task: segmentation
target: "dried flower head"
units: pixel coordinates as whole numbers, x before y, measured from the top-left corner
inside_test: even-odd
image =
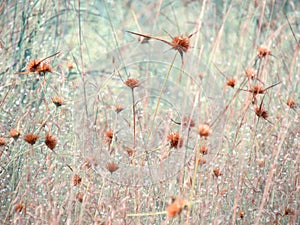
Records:
[[[284,215],[295,215],[295,210],[291,208],[286,207],[284,210]]]
[[[177,198],[179,197],[175,198],[173,196],[172,200],[171,204],[170,204],[166,207],[166,211],[168,216],[173,218],[174,217],[180,214],[185,207],[187,207],[187,203],[186,200],[185,200],[181,198]]]
[[[124,149],[127,153],[129,156],[133,156],[135,152],[134,149],[128,147],[124,147]]]
[[[110,163],[107,163],[106,167],[107,169],[111,174],[117,170],[118,170],[119,167],[117,163],[113,162],[108,162]]]
[[[56,137],[49,134],[48,133],[45,137],[45,142],[46,146],[52,150],[56,147],[57,142],[57,138]]]
[[[206,124],[201,124],[198,129],[198,132],[201,137],[208,137],[211,133],[212,132],[210,126]]]
[[[256,85],[251,88],[251,92],[254,94],[262,94],[266,91],[265,90],[262,86],[258,85]]]
[[[114,107],[114,111],[117,113],[119,113],[124,110],[124,106],[119,104],[116,104]]]
[[[52,69],[50,65],[42,60],[38,60],[36,59],[31,61],[30,61],[27,66],[27,70],[28,72],[39,73],[41,75],[45,75],[46,72],[48,72],[52,73]]]
[[[215,168],[213,171],[214,175],[217,177],[221,176],[222,174],[220,170],[220,168]]]
[[[260,167],[264,167],[265,165],[265,160],[263,159],[259,159],[257,162],[258,166]]]
[[[5,146],[7,143],[6,139],[4,137],[0,137],[0,146]]]
[[[190,37],[185,36],[181,35],[179,36],[177,36],[173,38],[171,44],[172,42],[172,47],[173,49],[178,51],[181,55],[185,52],[187,52],[190,47]]]
[[[140,86],[140,83],[137,79],[133,78],[129,78],[129,79],[125,81],[125,85],[131,88],[132,89],[133,89]]]
[[[235,87],[236,81],[234,78],[229,78],[229,80],[228,78],[226,82],[227,86],[229,86],[233,88]]]
[[[114,136],[113,132],[109,130],[110,131],[106,131],[104,137],[104,142],[110,145],[112,143],[113,137]]]
[[[76,198],[81,204],[83,200],[83,194],[79,192],[76,194]]]
[[[74,186],[76,186],[80,184],[82,180],[82,179],[78,174],[74,174],[72,181]]]
[[[56,107],[59,107],[63,105],[64,103],[64,99],[60,97],[56,96],[56,97],[51,98],[52,102],[54,103]]]
[[[244,213],[241,209],[238,213],[239,216],[242,220],[244,217]]]
[[[208,153],[208,149],[206,145],[202,145],[204,146],[201,146],[199,150],[201,154],[206,155]]]
[[[16,140],[18,139],[20,135],[20,131],[15,129],[11,129],[10,132],[10,136]]]
[[[255,107],[255,112],[258,117],[262,117],[263,119],[267,119],[268,117],[268,112],[261,106],[263,105],[260,106],[256,108]]]
[[[250,79],[254,80],[253,79],[257,76],[257,73],[255,69],[251,68],[247,69],[246,69],[245,73],[247,78]]]
[[[67,63],[67,69],[70,71],[74,68],[73,63],[69,61]]]
[[[291,109],[295,109],[297,106],[297,104],[294,99],[290,98],[287,99],[287,104]]]
[[[183,140],[179,133],[175,132],[170,133],[167,137],[167,138],[169,141],[171,147],[177,148],[181,148],[183,145]]]
[[[20,213],[21,211],[25,209],[25,206],[21,204],[16,204],[14,208],[14,210],[16,213]]]
[[[199,161],[197,162],[199,166],[206,164],[206,162],[207,162],[205,158],[201,157],[197,160]]]
[[[271,54],[271,50],[268,48],[264,46],[259,46],[257,49],[257,56],[260,58],[266,57],[266,56]]]
[[[25,141],[30,144],[33,145],[35,144],[39,137],[39,136],[32,133],[28,133],[30,134],[26,134],[24,138],[24,142]]]
[[[191,118],[187,117],[183,117],[183,120],[182,118],[181,124],[185,127],[194,127],[195,125],[195,123]]]

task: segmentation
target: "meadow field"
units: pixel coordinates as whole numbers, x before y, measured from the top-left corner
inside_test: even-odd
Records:
[[[0,224],[66,224],[70,225],[149,224],[201,224],[300,225],[300,113],[299,109],[300,45],[300,2],[296,0],[174,0],[126,0],[63,1],[57,0],[22,0],[18,1],[1,1],[0,6],[0,178]]]

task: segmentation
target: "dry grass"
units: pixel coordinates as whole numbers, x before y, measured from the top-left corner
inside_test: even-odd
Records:
[[[0,78],[1,141],[0,148],[0,212],[1,224],[254,224],[300,224],[300,156],[299,137],[300,133],[299,112],[299,32],[300,4],[295,1],[175,1],[151,1],[147,4],[137,0],[125,2],[121,1],[50,1],[0,2],[1,47]],[[173,45],[160,40],[172,40],[176,37],[184,37],[193,34],[184,50]],[[145,34],[144,39],[126,32],[127,30]],[[169,51],[171,47],[178,51]]]

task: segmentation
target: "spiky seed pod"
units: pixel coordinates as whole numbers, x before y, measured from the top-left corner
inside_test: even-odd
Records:
[[[6,139],[4,137],[0,137],[0,146],[5,146],[7,143]]]
[[[263,58],[271,54],[271,50],[268,48],[264,46],[259,46],[257,49],[257,55],[259,58]]]
[[[125,85],[131,88],[132,89],[133,89],[140,86],[140,83],[137,79],[133,78],[129,78],[129,79],[125,81]]]
[[[208,149],[206,145],[202,145],[204,146],[201,146],[199,150],[201,154],[206,155],[208,153]]]
[[[181,198],[173,198],[172,201],[172,203],[167,206],[166,209],[166,210],[168,217],[172,217],[172,218],[180,214],[185,207],[187,207],[187,203],[186,200],[185,200]]]
[[[170,133],[167,137],[167,138],[169,141],[171,147],[177,148],[181,148],[183,145],[183,140],[179,133],[175,132]]]
[[[76,194],[76,198],[81,204],[83,200],[83,194],[79,192],[79,193]]]
[[[173,38],[171,44],[172,42],[172,47],[173,49],[178,51],[182,54],[183,52],[187,52],[190,47],[190,38],[182,35],[178,36],[177,36]]]
[[[114,107],[114,111],[117,113],[119,113],[124,110],[124,106],[119,104],[116,104]]]
[[[258,117],[262,117],[263,119],[267,119],[268,117],[268,112],[262,107],[260,106],[256,108],[255,111],[255,112]]]
[[[30,61],[27,65],[27,71],[29,72],[34,72],[32,73],[37,72],[40,70],[40,64],[41,64],[40,60],[35,59],[35,60]]]
[[[206,124],[201,124],[198,129],[198,132],[201,137],[205,137],[205,138],[209,136],[210,134],[211,136],[211,131],[212,133],[210,126]]]
[[[247,77],[249,78],[247,79],[252,79],[253,80],[257,75],[257,73],[255,69],[251,68],[248,69],[247,68],[245,72],[246,76]]]
[[[234,78],[229,78],[229,80],[228,78],[226,82],[227,86],[229,86],[233,88],[235,87],[236,81]]]
[[[289,99],[288,97],[286,105],[287,104],[291,109],[295,109],[297,106],[297,104],[294,99],[290,98]]]
[[[205,158],[201,157],[197,160],[199,161],[197,162],[199,166],[206,164],[206,162],[207,162]]]
[[[48,148],[52,150],[56,147],[57,143],[57,139],[56,137],[49,134],[48,133],[45,137],[45,143]]]
[[[222,174],[220,168],[215,168],[213,171],[214,175],[217,177],[221,176]]]
[[[74,174],[72,181],[74,186],[76,186],[80,184],[82,180],[82,179],[78,174]]]
[[[30,134],[26,134],[24,138],[24,142],[25,141],[30,144],[33,145],[35,144],[39,137],[39,136],[32,133],[28,133]]]
[[[10,131],[10,135],[13,139],[14,137],[14,140],[17,140],[18,139],[20,135],[20,131],[15,129],[11,129]]]
[[[111,163],[107,163],[106,168],[111,174],[117,170],[119,169],[119,168],[118,164],[114,162],[109,162]]]
[[[40,67],[37,72],[41,75],[45,75],[46,72],[52,73],[53,72],[51,67],[48,63],[44,62],[43,61],[40,65]]]
[[[109,145],[112,143],[113,137],[114,136],[113,131],[106,131],[104,137],[104,142],[108,144]]]
[[[21,204],[16,204],[14,208],[14,211],[17,213],[19,213],[25,209],[25,206]]]
[[[181,120],[181,124],[185,127],[194,127],[195,126],[195,122],[191,119],[188,117],[183,117],[182,122]]]
[[[262,94],[266,91],[265,90],[262,86],[258,85],[256,85],[251,88],[251,92],[255,94]]]
[[[60,97],[56,96],[56,97],[51,98],[52,102],[54,103],[56,107],[59,107],[63,105],[64,103],[64,99]]]

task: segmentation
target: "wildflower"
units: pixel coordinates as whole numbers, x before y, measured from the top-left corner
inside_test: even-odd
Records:
[[[25,141],[30,144],[33,145],[35,144],[39,137],[40,136],[30,133],[28,134],[26,134],[24,138],[24,142]]]
[[[80,184],[82,180],[82,179],[78,174],[74,174],[72,181],[73,181],[73,185],[76,186]]]
[[[252,68],[248,68],[250,69],[246,69],[245,73],[247,78],[248,76],[248,79],[252,79],[253,80],[257,75],[256,71]]]
[[[126,147],[124,147],[124,149],[127,153],[129,156],[133,156],[135,152],[132,148]]]
[[[262,106],[262,105],[258,107],[255,109],[255,112],[258,117],[262,117],[263,119],[267,119],[268,117],[268,113]]]
[[[83,200],[83,194],[79,192],[79,193],[76,194],[76,198],[81,204]]]
[[[171,147],[177,148],[181,148],[183,145],[183,140],[179,133],[175,132],[171,133],[167,136],[167,138],[169,141]]]
[[[50,65],[42,60],[38,60],[36,59],[31,61],[30,61],[27,66],[27,70],[28,72],[39,73],[39,75],[45,75],[46,72],[48,72],[52,73],[52,69]]]
[[[45,138],[45,143],[48,148],[52,150],[56,147],[57,141],[56,137],[53,136],[49,134],[47,134]]]
[[[227,86],[229,86],[233,88],[235,87],[236,81],[234,78],[229,78],[229,80],[228,78],[226,82]]]
[[[54,103],[56,107],[59,107],[63,105],[64,103],[64,99],[60,97],[56,96],[58,97],[55,97],[51,98],[52,102]]]
[[[106,131],[105,134],[105,138],[104,142],[110,145],[112,143],[113,137],[114,135],[112,131]]]
[[[133,78],[129,78],[129,79],[125,81],[125,85],[131,88],[132,89],[133,89],[140,86],[140,83],[137,79]]]
[[[14,137],[14,140],[17,140],[18,139],[20,135],[20,131],[15,129],[11,129],[10,131],[10,135],[13,139]]]
[[[184,127],[194,127],[195,126],[195,122],[191,119],[188,117],[183,117],[182,121],[181,122]]]
[[[118,104],[114,106],[114,111],[117,113],[119,113],[124,110],[124,107],[122,105]]]
[[[107,169],[111,174],[117,170],[119,169],[117,168],[119,168],[117,163],[113,162],[109,162],[111,163],[107,163],[106,167]]]
[[[7,143],[5,138],[4,137],[0,137],[0,146],[5,146]]]
[[[24,208],[25,210],[25,206],[21,204],[16,204],[14,208],[14,210],[16,213],[20,213]]]
[[[271,50],[266,47],[262,46],[259,46],[257,49],[257,51],[258,55],[256,55],[260,58],[266,57],[266,56],[271,54]]]
[[[180,214],[182,210],[186,207],[187,207],[187,203],[184,199],[178,198],[172,198],[172,203],[167,206],[166,208],[167,214],[168,216],[173,218],[174,217]]]
[[[206,164],[206,162],[207,162],[205,158],[201,157],[197,160],[199,161],[197,162],[199,166]]]
[[[222,174],[219,168],[215,168],[213,171],[214,175],[217,177],[221,176]]]
[[[201,154],[206,155],[208,153],[208,149],[206,145],[202,145],[204,146],[201,146],[199,150]]]
[[[201,137],[208,137],[211,133],[212,132],[210,127],[208,126],[210,125],[205,124],[201,124],[198,129],[198,132]]]
[[[289,99],[288,97],[286,105],[287,104],[291,109],[295,109],[297,106],[297,105],[294,99],[290,98]]]

